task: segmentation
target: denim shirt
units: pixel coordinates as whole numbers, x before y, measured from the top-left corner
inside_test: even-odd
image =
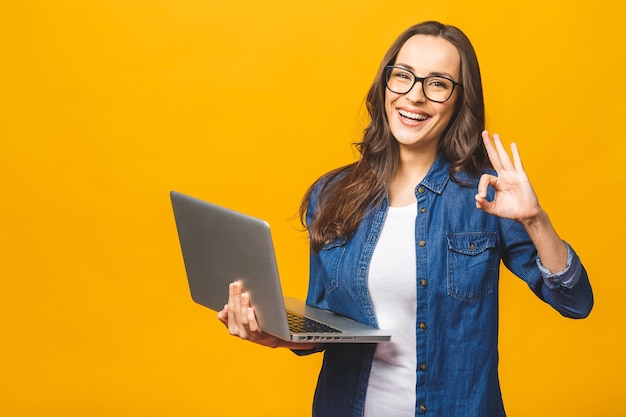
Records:
[[[541,266],[534,246],[520,223],[484,213],[475,206],[476,187],[463,186],[451,180],[448,173],[448,163],[439,156],[427,175],[415,190],[418,207],[415,223],[416,259],[416,358],[415,415],[428,415],[444,417],[488,417],[505,416],[498,376],[498,286],[500,261],[517,276],[524,280],[536,295],[566,317],[581,318],[588,316],[593,304],[593,297],[587,274],[575,253],[568,244],[568,267],[555,275]],[[388,203],[387,199],[370,210],[352,236],[326,242],[318,254],[311,253],[308,304],[335,312],[376,327],[377,320],[368,289],[368,272],[371,259],[387,213]],[[376,344],[328,344],[317,349],[325,352],[313,403],[313,417],[362,417],[369,376]],[[317,205],[317,190],[312,195],[306,221],[313,219]]]

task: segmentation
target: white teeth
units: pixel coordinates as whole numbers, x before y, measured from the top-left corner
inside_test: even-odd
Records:
[[[428,117],[428,116],[423,115],[409,112],[405,110],[398,110],[399,113],[404,117],[419,121],[423,121],[429,118]]]

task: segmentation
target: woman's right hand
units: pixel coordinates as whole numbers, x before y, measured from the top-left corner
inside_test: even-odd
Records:
[[[307,344],[295,344],[278,338],[262,331],[258,324],[254,310],[250,303],[250,298],[248,293],[242,291],[242,287],[240,282],[234,282],[229,285],[229,294],[228,303],[218,314],[218,318],[228,329],[230,334],[255,343],[273,348],[280,347],[285,347],[299,349],[307,349],[312,347]]]

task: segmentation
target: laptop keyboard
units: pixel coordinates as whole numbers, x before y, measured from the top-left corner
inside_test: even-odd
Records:
[[[341,333],[341,331],[329,326],[306,317],[301,316],[291,312],[287,312],[287,316],[290,329],[292,333]]]

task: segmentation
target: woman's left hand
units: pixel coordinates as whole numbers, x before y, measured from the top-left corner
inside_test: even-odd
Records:
[[[494,215],[519,221],[525,228],[537,250],[542,263],[545,267],[554,273],[564,270],[567,266],[568,250],[557,234],[547,215],[540,206],[536,195],[524,170],[517,146],[513,143],[511,144],[512,162],[501,141],[499,135],[494,134],[492,139],[487,131],[483,131],[482,137],[489,157],[498,176],[484,174],[480,180],[476,197],[476,206],[483,211]],[[491,202],[486,199],[488,186],[492,186],[495,191],[495,197]]]
[[[498,134],[494,134],[492,139],[487,131],[483,131],[482,135],[485,147],[491,162],[498,175],[483,174],[480,179],[476,196],[476,204],[477,208],[494,215],[523,222],[532,221],[541,215],[542,211],[536,195],[524,170],[516,143],[511,143],[512,161],[504,147]],[[493,201],[487,201],[487,192],[488,186],[494,187],[495,195]]]

